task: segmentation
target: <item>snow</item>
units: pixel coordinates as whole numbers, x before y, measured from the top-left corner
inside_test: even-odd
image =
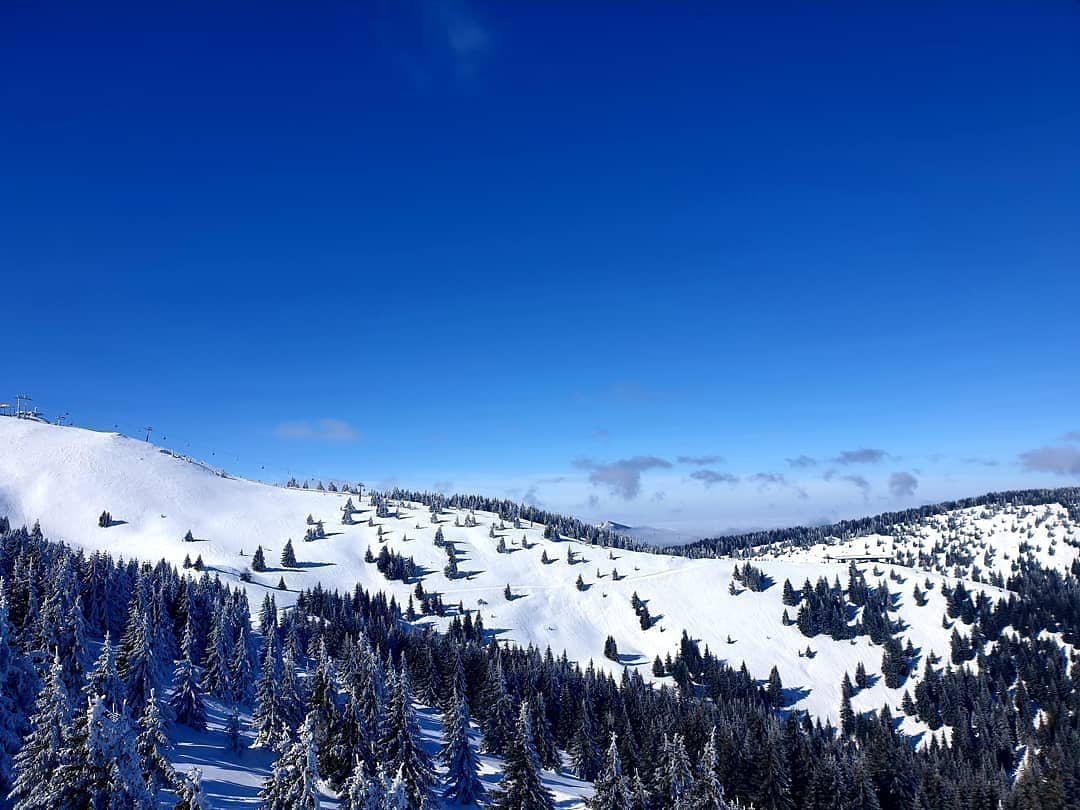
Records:
[[[444,602],[481,610],[486,627],[505,641],[550,648],[586,665],[590,660],[618,676],[623,666],[637,667],[650,680],[652,658],[675,653],[683,630],[736,668],[744,661],[753,675],[763,681],[775,663],[787,690],[788,708],[804,709],[838,724],[842,677],[862,662],[870,675],[880,674],[882,650],[863,635],[853,640],[806,639],[795,626],[783,626],[782,583],[788,578],[796,589],[823,576],[846,585],[849,557],[869,554],[886,557],[940,542],[954,550],[974,550],[975,564],[958,571],[940,561],[924,570],[881,562],[858,563],[872,586],[882,579],[899,599],[898,618],[908,625],[903,634],[923,654],[933,651],[948,661],[950,630],[941,626],[945,605],[941,587],[994,570],[1005,575],[1022,552],[1062,569],[1076,559],[1078,530],[1062,506],[979,508],[941,515],[898,530],[895,536],[873,536],[805,549],[764,548],[753,560],[775,583],[762,592],[728,593],[736,558],[698,559],[614,550],[567,541],[544,540],[541,524],[499,530],[510,551],[501,555],[489,533],[499,516],[478,512],[475,528],[455,527],[467,513],[449,510],[438,517],[446,539],[457,547],[461,577],[450,581],[442,574],[447,554],[432,543],[436,528],[426,507],[404,503],[396,516],[376,520],[390,549],[414,558],[424,570],[424,590],[442,593]],[[180,562],[201,555],[208,569],[247,589],[255,606],[283,575],[290,591],[274,591],[280,605],[290,604],[297,590],[319,582],[330,588],[350,591],[355,584],[393,594],[404,606],[415,585],[388,581],[363,557],[368,548],[379,554],[378,528],[366,525],[374,513],[368,497],[354,497],[357,525],[340,524],[345,494],[283,488],[228,477],[144,442],[111,434],[0,417],[0,512],[17,524],[39,520],[46,537],[122,557]],[[898,717],[904,687],[887,689],[881,677],[852,699],[856,711],[877,709],[887,703]],[[270,569],[244,584],[238,578],[261,543]],[[629,601],[636,591],[658,622],[643,631]],[[303,540],[307,514],[324,521],[328,537],[310,543]],[[286,538],[292,538],[299,564],[294,570],[277,565]],[[608,634],[617,640],[621,662],[610,662],[601,655]],[[1000,599],[1002,589],[970,580],[968,589]],[[912,599],[913,587],[932,583],[923,608]],[[208,783],[229,783],[226,774],[204,768]],[[98,528],[101,510],[108,510],[119,525]],[[926,730],[909,717],[903,727],[912,734]],[[583,593],[574,586],[579,573],[589,586]],[[988,567],[980,544],[995,550]],[[508,583],[516,598],[507,602],[502,591]],[[808,645],[817,653],[812,658],[799,655]],[[189,528],[198,542],[181,542]],[[567,549],[573,550],[577,562],[568,565]],[[197,757],[197,742],[185,756]],[[903,582],[888,579],[894,570]],[[612,568],[624,578],[614,582]]]

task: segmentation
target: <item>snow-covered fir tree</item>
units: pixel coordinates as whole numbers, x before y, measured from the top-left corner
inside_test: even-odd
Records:
[[[211,810],[202,785],[202,770],[194,767],[182,776],[179,787],[177,790],[178,800],[173,806],[172,810]]]
[[[176,783],[176,775],[166,756],[171,747],[171,743],[165,732],[166,723],[156,696],[152,691],[147,703],[146,707],[138,722],[139,731],[136,743],[136,751],[138,755],[144,780],[151,795],[156,795],[159,789],[172,786]]]
[[[403,780],[411,807],[421,810],[434,806],[433,789],[435,776],[430,759],[421,744],[419,726],[415,711],[409,677],[407,669],[403,668],[392,678],[391,689],[380,747],[382,761],[386,764],[388,772],[393,772]]]
[[[175,668],[171,695],[169,701],[170,711],[177,722],[196,731],[205,731],[207,719],[205,702],[201,688],[198,670],[192,661],[190,645],[185,644],[185,651]]]
[[[629,783],[623,773],[617,738],[614,732],[612,732],[602,768],[596,779],[594,787],[594,794],[588,806],[594,810],[631,810],[631,801]]]
[[[515,733],[506,753],[502,778],[492,796],[491,806],[497,810],[553,810],[553,798],[542,783],[539,759],[536,751],[529,708],[527,703],[523,702],[520,708]]]
[[[30,731],[14,760],[14,782],[10,797],[13,801],[14,810],[45,810],[52,807],[41,788],[51,782],[59,765],[65,734],[71,715],[69,696],[65,685],[63,668],[58,655],[54,655],[53,662],[46,677],[44,685],[35,702],[35,710],[30,719]]]
[[[310,713],[302,725],[297,740],[289,745],[274,764],[260,794],[264,810],[318,810],[321,802],[317,784],[319,780],[317,761],[317,749],[314,739],[314,721]]]
[[[479,760],[469,736],[470,718],[468,703],[464,694],[455,688],[453,695],[452,708],[446,715],[444,721],[444,742],[440,752],[440,757],[447,769],[443,794],[444,798],[450,801],[465,805],[473,804],[485,797],[486,792],[479,778]]]

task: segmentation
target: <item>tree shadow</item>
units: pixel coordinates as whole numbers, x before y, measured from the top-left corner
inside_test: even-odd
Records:
[[[781,692],[781,708],[788,707],[808,697],[811,693],[811,689],[801,686],[796,687],[782,687]]]

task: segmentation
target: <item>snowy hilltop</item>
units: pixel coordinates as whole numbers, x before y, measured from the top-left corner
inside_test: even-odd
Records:
[[[494,512],[432,496],[274,486],[233,478],[149,444],[114,434],[0,418],[0,511],[14,528],[39,524],[41,537],[78,551],[77,568],[88,559],[166,561],[182,579],[156,583],[157,591],[181,588],[177,581],[214,582],[207,610],[221,612],[222,587],[246,605],[262,606],[261,623],[241,630],[238,607],[224,630],[214,616],[188,640],[178,619],[158,686],[173,684],[173,660],[206,670],[208,644],[241,644],[248,659],[221,659],[246,675],[228,688],[205,688],[207,720],[171,733],[172,766],[198,765],[221,806],[256,801],[262,784],[277,769],[300,773],[329,722],[295,707],[283,733],[274,719],[257,732],[266,697],[255,694],[298,667],[303,691],[335,682],[341,695],[323,698],[338,709],[352,694],[341,680],[344,654],[354,669],[378,669],[385,710],[411,730],[394,744],[418,746],[423,768],[442,773],[430,758],[453,732],[472,742],[461,751],[487,794],[514,761],[528,783],[529,762],[539,757],[542,790],[567,807],[581,803],[603,771],[608,740],[588,730],[588,745],[579,740],[581,722],[619,726],[586,695],[549,709],[505,698],[522,692],[523,665],[509,650],[548,651],[549,675],[564,668],[611,687],[630,678],[659,695],[696,694],[718,698],[741,677],[775,717],[805,717],[848,734],[866,733],[854,718],[891,715],[890,728],[921,751],[954,743],[956,715],[940,706],[941,681],[956,667],[974,675],[987,667],[987,655],[1021,631],[1004,619],[1028,566],[1065,578],[1079,565],[1080,537],[1074,505],[1031,496],[891,521],[874,532],[801,543],[797,536],[738,550],[736,556],[706,556],[692,545],[681,555],[579,541],[509,508]],[[460,717],[452,663],[407,668],[381,657],[402,649],[396,627],[369,641],[379,653],[355,653],[356,637],[316,635],[319,647],[286,620],[286,650],[266,648],[282,614],[329,622],[361,593],[416,631],[437,630],[430,638],[460,638],[488,647],[484,692],[473,691],[472,713],[488,736]],[[341,799],[351,768],[321,749],[322,772],[332,768],[342,777],[308,787],[330,804]],[[85,643],[87,658],[104,650],[99,632],[133,633],[119,615],[97,622]],[[514,736],[527,724],[526,747],[551,722],[549,746],[564,742],[563,751],[522,751]],[[1059,625],[1042,633],[1058,644],[1065,665],[1076,653],[1067,627]],[[677,758],[674,744],[705,753],[706,735],[691,739],[665,738],[665,756]],[[416,780],[394,787],[395,772],[379,777],[373,763],[370,779],[384,778],[386,791],[415,789]],[[1001,765],[1010,779],[1022,772],[1019,761]],[[734,793],[751,801],[755,790],[744,784]],[[406,680],[426,672],[413,696]],[[130,571],[123,593],[139,595]],[[52,681],[48,665],[38,662],[47,689]],[[613,534],[634,535],[626,527],[610,524]],[[91,719],[107,709],[90,701]],[[505,715],[492,721],[493,700]],[[635,758],[624,746],[618,761]]]

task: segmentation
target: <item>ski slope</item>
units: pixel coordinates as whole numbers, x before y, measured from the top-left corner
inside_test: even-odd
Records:
[[[0,417],[0,511],[16,524],[39,521],[47,538],[119,556],[181,563],[200,554],[207,568],[232,584],[246,587],[255,606],[283,577],[289,591],[274,591],[280,605],[289,605],[298,590],[320,583],[331,589],[350,590],[355,584],[393,594],[404,607],[416,585],[387,580],[364,556],[369,547],[376,556],[382,545],[414,559],[424,570],[423,589],[443,594],[443,602],[481,611],[486,627],[508,642],[550,647],[585,665],[590,661],[618,675],[623,666],[637,667],[650,679],[652,658],[676,653],[683,629],[733,666],[745,665],[762,681],[776,665],[785,687],[786,706],[838,722],[842,678],[861,662],[872,676],[881,671],[882,650],[864,637],[836,642],[824,634],[811,639],[783,623],[782,584],[786,578],[797,588],[822,576],[846,583],[850,557],[871,556],[882,559],[859,563],[871,586],[883,579],[900,601],[895,616],[908,625],[903,634],[923,656],[931,650],[947,662],[951,630],[941,625],[946,603],[940,588],[963,575],[970,589],[998,600],[1004,591],[984,581],[990,569],[1005,573],[1022,552],[1064,569],[1077,558],[1080,533],[1061,506],[965,510],[932,518],[898,531],[897,537],[873,536],[806,549],[762,548],[752,561],[774,581],[765,591],[729,590],[736,559],[696,559],[607,549],[564,539],[545,539],[543,525],[503,526],[498,516],[477,511],[475,527],[465,527],[467,513],[448,509],[434,519],[425,505],[395,503],[391,517],[376,520],[368,495],[354,497],[357,525],[341,525],[346,494],[284,488],[228,477],[147,443],[111,434]],[[913,568],[887,562],[920,547],[973,550],[981,570],[942,563]],[[888,703],[897,717],[904,688],[913,688],[917,675],[899,689],[888,689],[880,677],[852,699],[855,711],[875,710]],[[443,575],[447,554],[432,542],[438,526],[458,551],[460,576],[452,580]],[[257,545],[263,546],[270,569],[244,584],[239,579]],[[635,592],[659,621],[644,631],[630,603]],[[307,515],[325,522],[327,538],[304,542]],[[287,569],[277,563],[287,537],[292,539],[299,565]],[[616,639],[621,661],[602,657],[606,636]],[[911,591],[930,582],[925,606],[917,606]],[[99,529],[98,515],[108,509],[117,525]],[[905,717],[903,728],[912,734],[925,731],[915,719]],[[501,536],[509,553],[496,551]],[[191,530],[196,542],[181,540]],[[508,584],[514,599],[503,597]],[[434,616],[420,622],[445,622]]]

